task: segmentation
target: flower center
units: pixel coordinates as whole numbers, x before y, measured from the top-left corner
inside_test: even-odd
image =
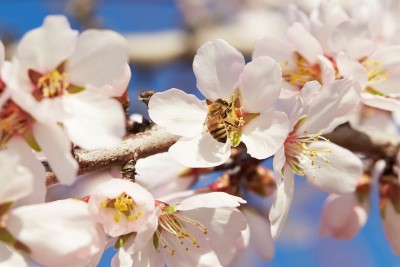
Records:
[[[115,209],[114,216],[114,221],[118,223],[119,222],[121,217],[125,217],[130,221],[135,221],[139,219],[142,215],[142,214],[137,208],[136,204],[132,198],[125,193],[121,193],[116,199],[111,199],[104,201],[101,202],[101,206],[104,208],[110,208]]]
[[[239,145],[241,141],[242,131],[242,127],[256,117],[260,113],[246,113],[240,105],[240,99],[232,94],[230,104],[227,99],[218,99],[214,102],[209,102],[208,107],[208,113],[204,124],[207,132],[218,142],[225,143],[229,140],[232,146],[235,147]]]
[[[1,108],[0,113],[0,149],[4,149],[9,141],[14,135],[18,134],[22,136],[26,139],[28,138],[27,134],[28,134],[30,128],[34,121],[32,117],[11,100],[9,98],[4,104]]]
[[[201,248],[197,241],[194,233],[198,234],[198,232],[204,235],[208,234],[207,228],[202,224],[196,220],[190,218],[179,211],[175,211],[175,206],[165,206],[163,210],[163,214],[159,217],[158,221],[159,225],[157,230],[153,237],[153,243],[156,249],[156,250],[160,247],[165,250],[172,255],[176,254],[176,249],[182,248],[185,251],[189,251],[190,246],[197,248]],[[188,228],[192,228],[192,230],[188,230]]]
[[[296,86],[300,89],[309,81],[316,80],[321,82],[320,75],[320,69],[318,64],[312,65],[301,55],[295,51],[294,55],[296,59],[295,62],[295,67],[289,66],[289,62],[285,61],[281,66],[282,70],[282,76],[285,81]]]
[[[33,70],[28,71],[30,78],[35,87],[34,91],[32,93],[36,100],[40,101],[45,98],[53,98],[61,96],[69,92],[67,90],[70,85],[68,81],[68,74],[63,72],[59,69],[55,69],[51,71],[44,74],[42,74]]]
[[[329,140],[319,134],[313,134],[307,135],[305,132],[302,136],[297,133],[293,133],[295,134],[290,134],[284,144],[286,160],[288,164],[292,169],[295,173],[301,176],[305,176],[306,174],[303,166],[304,162],[310,162],[313,167],[314,165],[316,169],[321,167],[316,164],[317,159],[321,159],[327,163],[330,161],[326,157],[326,155],[331,153],[331,149],[313,149],[308,146],[317,141],[324,141],[329,142]],[[310,177],[316,178],[315,174],[310,173]]]
[[[359,62],[367,69],[368,79],[369,82],[376,82],[380,81],[385,80],[389,77],[389,73],[382,67],[379,61],[370,60],[366,59],[364,59]]]

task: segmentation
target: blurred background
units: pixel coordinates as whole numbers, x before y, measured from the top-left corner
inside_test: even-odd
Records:
[[[250,60],[254,40],[265,35],[284,36],[289,23],[287,8],[293,2],[307,12],[318,4],[319,0],[303,0],[299,1],[283,0],[279,1],[269,0],[111,0],[0,0],[0,37],[7,48],[7,57],[11,57],[16,43],[26,31],[41,25],[43,18],[49,14],[64,14],[68,17],[73,28],[81,30],[89,28],[105,28],[115,30],[126,36],[129,43],[129,51],[132,75],[129,91],[131,98],[131,112],[140,113],[147,116],[146,107],[137,100],[139,92],[147,90],[162,91],[171,88],[178,88],[197,95],[195,78],[192,69],[192,61],[198,47],[210,39],[223,38],[242,52]],[[367,224],[353,240],[335,240],[319,237],[319,219],[324,201],[327,195],[310,187],[303,178],[297,176],[296,183],[295,197],[287,223],[282,235],[276,243],[276,250],[274,259],[270,261],[263,261],[256,255],[241,255],[252,261],[242,266],[303,266],[312,267],[361,266],[365,267],[382,266],[400,266],[400,258],[393,255],[384,236],[380,219],[376,188],[373,189],[371,211]],[[109,248],[98,266],[108,266],[115,251]],[[199,183],[205,183],[204,179]]]

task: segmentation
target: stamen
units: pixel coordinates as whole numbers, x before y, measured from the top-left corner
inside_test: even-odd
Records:
[[[201,248],[194,235],[185,228],[185,224],[190,224],[194,226],[200,230],[204,235],[208,234],[207,228],[202,224],[196,220],[193,219],[186,216],[181,212],[177,211],[172,213],[168,212],[164,213],[159,218],[159,225],[157,230],[155,234],[161,248],[165,249],[169,254],[174,255],[177,249],[181,247],[186,251],[190,251],[190,247],[186,246],[187,242],[190,242],[195,248]]]
[[[389,73],[382,67],[379,61],[369,60],[361,60],[361,64],[367,69],[368,77],[368,81],[372,82],[376,82],[380,81],[385,80],[389,77]]]
[[[301,89],[307,81],[315,80],[320,81],[320,70],[318,65],[311,65],[303,56],[296,52],[295,53],[294,52],[296,59],[295,64],[295,69],[289,69],[289,64],[287,61],[281,64],[282,74],[283,79],[288,82],[294,85],[299,87]]]
[[[305,161],[309,163],[316,168],[320,168],[320,166],[316,164],[317,159],[320,160],[322,159],[324,162],[329,163],[330,162],[326,155],[332,152],[330,149],[314,149],[316,148],[310,149],[309,145],[317,141],[323,141],[328,142],[330,141],[323,136],[319,133],[314,135],[305,135],[291,134],[285,142],[285,154],[287,162],[292,169],[295,173],[301,176],[305,176],[306,174],[303,165]],[[315,174],[309,174],[314,178],[316,178]]]
[[[69,75],[66,73],[61,73],[56,69],[43,75],[37,79],[36,84],[36,90],[33,91],[33,95],[38,102],[44,98],[54,98],[68,93],[67,89],[70,84],[68,80]]]
[[[101,207],[104,208],[111,208],[115,209],[114,216],[114,221],[118,223],[119,222],[121,217],[125,217],[130,221],[132,222],[137,220],[142,216],[142,212],[140,212],[137,208],[136,204],[132,198],[125,193],[121,193],[116,199],[112,199],[106,200],[101,202]]]

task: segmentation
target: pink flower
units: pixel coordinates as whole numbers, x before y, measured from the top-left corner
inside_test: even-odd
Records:
[[[197,81],[197,86],[208,100],[198,100],[194,95],[189,95],[178,89],[172,89],[153,95],[149,103],[149,115],[154,122],[166,128],[168,132],[183,137],[168,150],[178,162],[189,167],[207,167],[216,166],[225,162],[229,157],[231,153],[230,147],[239,145],[241,141],[245,143],[249,154],[256,158],[262,159],[272,156],[282,143],[288,131],[288,124],[286,114],[270,110],[274,101],[279,97],[281,82],[281,73],[278,65],[271,59],[267,57],[261,57],[246,65],[243,56],[235,49],[222,40],[217,40],[204,45],[199,49],[194,61],[193,66]]]

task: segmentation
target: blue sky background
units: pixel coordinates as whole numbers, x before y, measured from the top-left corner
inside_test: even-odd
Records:
[[[257,266],[285,267],[290,266],[325,267],[349,267],[400,266],[400,258],[393,255],[384,236],[378,210],[377,189],[374,187],[371,211],[367,224],[353,240],[341,241],[318,237],[319,218],[326,194],[313,189],[306,183],[304,178],[297,177],[296,183],[295,198],[287,224],[282,236],[276,244],[276,255],[273,261],[264,262],[255,257],[258,262]],[[98,14],[102,22],[106,27],[121,32],[140,32],[165,30],[184,26],[181,16],[172,0],[146,0],[139,1],[117,0],[99,1]],[[30,29],[40,26],[44,17],[48,14],[56,14],[65,13],[64,1],[56,0],[41,1],[35,0],[0,0],[0,34],[10,32],[16,38],[20,38],[22,34]],[[130,90],[131,97],[136,98],[139,91],[150,89],[160,91],[175,87],[191,91],[195,90],[195,81],[189,61],[182,60],[145,69],[138,66],[131,66],[133,75]],[[99,266],[109,266],[111,258],[115,251],[111,249],[106,251]],[[133,101],[132,111],[144,110],[143,106]],[[76,22],[70,21],[74,28],[80,28]]]

